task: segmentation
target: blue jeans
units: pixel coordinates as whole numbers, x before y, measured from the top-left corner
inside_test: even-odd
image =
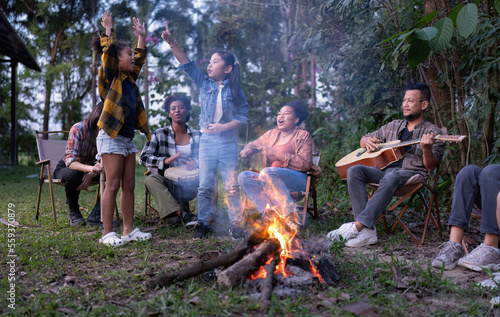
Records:
[[[451,226],[456,226],[467,230],[474,204],[482,209],[480,231],[484,233],[500,235],[496,214],[497,196],[500,191],[500,165],[491,165],[487,166],[483,169],[473,165],[468,165],[461,170],[457,175],[453,196],[452,208],[448,223]]]
[[[243,194],[250,199],[259,213],[264,213],[267,205],[277,207],[280,212],[285,215],[295,211],[295,204],[289,193],[297,191],[305,191],[307,182],[307,173],[292,170],[287,168],[271,167],[263,169],[260,174],[250,171],[243,171],[238,177],[238,181],[241,187]]]
[[[347,177],[348,189],[355,220],[361,223],[368,228],[372,228],[375,222],[391,201],[396,190],[403,186],[411,177],[418,173],[417,171],[397,168],[388,168],[381,170],[375,167],[368,167],[360,165],[354,165],[349,168],[347,172]],[[366,183],[379,183],[379,187],[368,202],[368,194],[366,188]]]
[[[199,154],[199,172],[198,205],[198,221],[208,225],[215,212],[217,207],[212,204],[212,194],[218,165],[220,168],[228,205],[228,213],[231,224],[238,224],[241,220],[241,207],[239,187],[237,179],[238,173],[238,152],[236,135],[232,134],[202,134],[200,139]]]

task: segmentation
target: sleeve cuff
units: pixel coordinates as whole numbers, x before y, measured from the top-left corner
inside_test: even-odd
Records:
[[[193,60],[190,60],[189,62],[182,64],[181,63],[178,67],[178,71],[179,70],[185,71],[191,68],[195,67],[195,64]]]

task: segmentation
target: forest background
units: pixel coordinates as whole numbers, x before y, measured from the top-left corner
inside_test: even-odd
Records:
[[[254,139],[275,125],[275,117],[280,107],[290,100],[300,98],[308,103],[310,115],[304,126],[312,133],[316,151],[321,151],[323,175],[319,184],[322,202],[339,200],[334,195],[339,191],[322,191],[321,188],[346,188],[333,167],[336,161],[359,146],[359,138],[401,115],[402,88],[406,82],[424,81],[432,88],[433,97],[427,119],[441,127],[447,127],[449,133],[469,136],[463,143],[448,145],[442,164],[440,186],[446,190],[451,190],[456,174],[466,164],[484,165],[500,161],[499,126],[498,122],[500,93],[498,44],[500,31],[500,0],[466,1],[438,0],[411,1],[303,0],[130,1],[126,2],[86,0],[4,0],[0,7],[42,68],[40,73],[20,66],[18,73],[18,151],[21,165],[34,165],[37,159],[33,125],[42,130],[69,129],[71,125],[83,119],[96,101],[95,81],[100,62],[91,50],[90,39],[102,29],[99,22],[104,11],[112,11],[118,39],[128,39],[134,48],[137,40],[133,33],[131,19],[135,16],[147,24],[148,61],[138,81],[153,130],[168,123],[161,105],[165,97],[178,92],[187,93],[193,100],[192,125],[196,126],[199,112],[198,93],[189,78],[177,70],[178,63],[159,36],[167,20],[175,38],[202,70],[206,69],[212,50],[221,48],[233,51],[242,67],[242,85],[250,107],[250,122],[247,128],[239,128],[240,144]],[[10,156],[10,75],[8,63],[1,63],[0,94],[0,143],[2,163]],[[139,149],[145,141],[144,136],[138,134],[135,141]]]

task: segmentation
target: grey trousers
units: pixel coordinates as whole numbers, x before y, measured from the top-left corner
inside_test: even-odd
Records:
[[[387,207],[391,201],[396,190],[403,186],[411,177],[418,173],[417,171],[395,168],[388,168],[381,170],[376,167],[368,167],[360,165],[350,166],[347,172],[347,180],[349,193],[355,221],[362,223],[365,227],[372,228],[376,220]],[[369,201],[366,186],[367,183],[379,183],[379,187]]]

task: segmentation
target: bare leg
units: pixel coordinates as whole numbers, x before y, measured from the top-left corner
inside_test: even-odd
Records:
[[[455,243],[461,244],[465,229],[455,226],[451,226],[450,233],[450,241],[457,242]]]
[[[135,153],[127,155],[124,160],[121,183],[121,188],[122,188],[120,200],[122,216],[123,216],[123,236],[127,235],[133,231],[134,206],[135,170]]]
[[[102,161],[104,166],[104,170],[106,174],[106,184],[105,189],[102,195],[101,205],[103,217],[102,221],[103,223],[103,236],[113,231],[112,227],[113,217],[113,213],[116,206],[116,198],[120,185],[122,179],[123,169],[125,159],[123,155],[117,154],[102,154]]]
[[[485,235],[484,244],[491,246],[495,248],[498,248],[499,236],[495,234],[490,234],[486,233]]]

